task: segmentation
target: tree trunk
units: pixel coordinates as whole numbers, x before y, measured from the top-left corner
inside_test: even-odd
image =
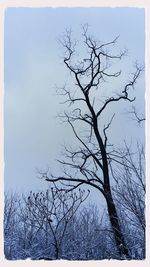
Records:
[[[57,260],[59,257],[59,249],[57,245],[55,247],[55,259]]]
[[[115,240],[117,249],[119,254],[122,258],[124,257],[129,258],[129,252],[124,239],[124,235],[123,234],[119,223],[119,219],[115,205],[114,201],[112,197],[112,196],[110,189],[105,195],[106,200],[107,204],[108,212],[110,221],[114,235]]]
[[[109,174],[108,162],[107,157],[106,148],[103,143],[101,136],[98,129],[97,118],[95,118],[94,122],[93,120],[94,125],[94,129],[95,135],[97,139],[101,153],[102,157],[103,164],[103,168],[104,186],[104,195],[106,199],[108,211],[109,216],[112,228],[114,235],[115,240],[119,255],[122,257],[129,257],[129,253],[127,247],[125,243],[124,238],[119,222],[119,220],[117,212],[113,198],[111,192]]]

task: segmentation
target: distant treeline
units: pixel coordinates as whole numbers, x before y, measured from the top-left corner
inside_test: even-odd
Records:
[[[4,249],[5,257],[9,260],[13,260],[30,258],[34,260],[44,259],[47,260],[64,259],[73,260],[89,260],[114,259],[120,259],[116,247],[113,234],[106,211],[101,212],[101,217],[99,214],[99,209],[94,205],[86,206],[82,204],[89,194],[89,192],[80,189],[75,192],[60,191],[55,188],[51,188],[43,192],[31,192],[27,195],[20,196],[12,193],[5,193],[4,224]],[[130,252],[130,259],[145,259],[145,238],[144,195],[142,195],[140,184],[136,185],[130,181],[114,189],[116,197],[116,204],[118,209],[121,227],[125,235],[127,245]]]

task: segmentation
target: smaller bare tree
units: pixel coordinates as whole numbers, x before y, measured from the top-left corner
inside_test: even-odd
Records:
[[[84,190],[79,190],[78,194],[71,192],[70,193],[57,190],[55,186],[54,188],[48,189],[46,192],[34,193],[31,191],[29,196],[24,198],[25,204],[25,208],[22,214],[24,216],[24,220],[29,227],[33,227],[37,229],[36,233],[42,229],[45,233],[48,238],[52,241],[48,248],[50,250],[45,255],[50,255],[53,259],[53,255],[51,253],[53,246],[54,250],[54,257],[56,259],[62,257],[62,243],[67,227],[71,220],[74,215],[82,203],[85,201],[89,194],[89,190],[86,194]],[[41,257],[45,258],[44,255]],[[48,260],[49,256],[45,256],[47,257]]]

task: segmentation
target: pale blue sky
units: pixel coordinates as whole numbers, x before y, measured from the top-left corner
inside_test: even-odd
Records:
[[[81,28],[81,24],[88,23],[93,34],[97,39],[103,42],[112,40],[115,37],[120,34],[120,38],[118,44],[119,48],[128,48],[130,57],[125,58],[122,65],[128,74],[133,71],[132,64],[136,60],[142,63],[144,62],[145,29],[144,20],[144,9],[136,8],[33,8],[8,8],[5,13],[5,88],[4,115],[5,127],[4,131],[5,139],[5,188],[20,191],[27,190],[31,188],[40,188],[45,186],[45,182],[36,178],[36,168],[44,168],[49,164],[54,172],[56,167],[55,161],[61,150],[60,144],[68,140],[72,140],[72,135],[71,130],[59,123],[55,116],[63,108],[59,105],[60,100],[55,94],[55,84],[62,85],[66,80],[68,74],[62,62],[62,51],[57,40],[63,33],[65,28],[72,27],[75,37],[80,38]],[[143,128],[138,127],[126,116],[125,122],[121,125],[121,119],[115,122],[112,131],[112,139],[118,142],[120,137],[128,139],[128,137],[144,138]],[[137,98],[136,105],[140,112],[144,112],[144,74],[137,85]],[[125,114],[125,107],[122,107],[122,111],[118,115],[120,117]]]

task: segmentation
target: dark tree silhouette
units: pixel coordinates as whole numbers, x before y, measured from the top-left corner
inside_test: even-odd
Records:
[[[128,248],[125,241],[124,235],[121,228],[117,211],[112,194],[110,176],[111,162],[115,161],[119,162],[119,157],[115,148],[108,143],[108,130],[115,115],[113,114],[108,124],[103,125],[103,118],[112,105],[117,105],[120,101],[133,102],[135,98],[131,89],[134,87],[144,68],[135,63],[135,70],[128,82],[122,82],[121,92],[113,93],[112,88],[108,96],[104,97],[104,87],[108,82],[118,78],[119,86],[121,81],[122,76],[122,71],[113,71],[112,64],[114,61],[121,60],[124,55],[126,55],[126,50],[113,54],[111,50],[113,46],[115,52],[116,50],[115,46],[119,37],[109,42],[101,43],[95,40],[95,38],[88,33],[88,26],[83,26],[83,50],[81,50],[80,59],[76,51],[77,43],[72,40],[72,32],[68,29],[61,40],[61,44],[65,50],[64,59],[64,64],[71,74],[71,78],[74,83],[70,85],[71,89],[69,89],[65,86],[59,90],[59,94],[66,96],[64,103],[69,103],[69,108],[67,112],[65,111],[61,118],[69,124],[79,144],[78,148],[69,147],[65,147],[64,158],[58,162],[64,167],[64,173],[58,177],[49,172],[43,172],[42,177],[47,181],[53,183],[62,190],[73,190],[83,185],[87,185],[96,188],[105,198],[107,205],[108,213],[113,232],[116,245],[120,258],[130,257]],[[84,134],[80,131],[81,127],[83,127]]]

